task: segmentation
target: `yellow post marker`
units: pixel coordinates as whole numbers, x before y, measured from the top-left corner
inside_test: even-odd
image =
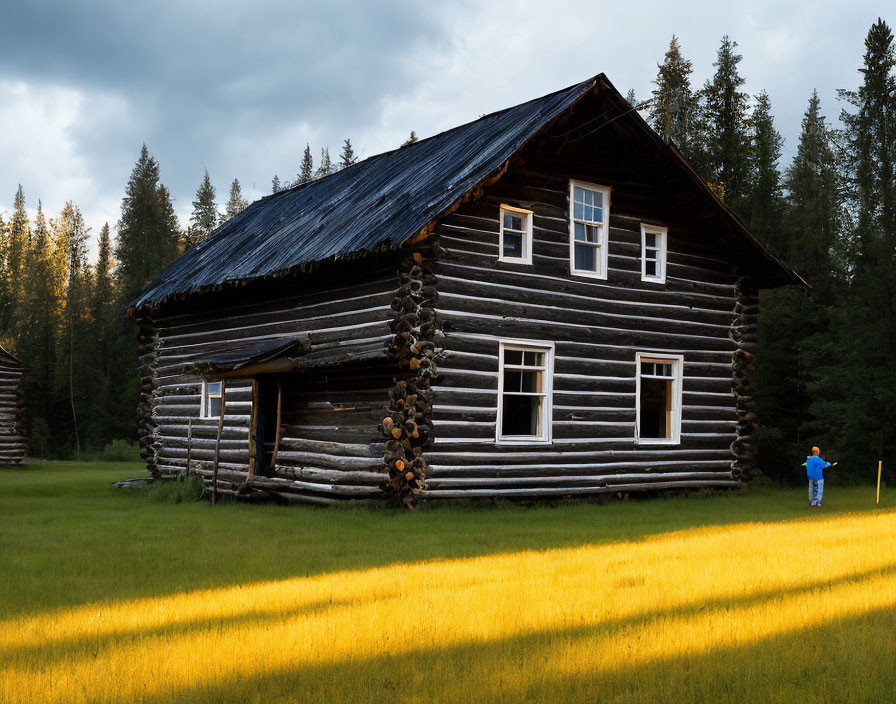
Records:
[[[879,460],[878,470],[877,483],[877,493],[876,504],[880,505],[879,504],[880,489],[881,475],[882,460]]]

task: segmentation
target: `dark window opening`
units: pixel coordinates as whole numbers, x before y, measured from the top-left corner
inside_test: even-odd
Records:
[[[665,379],[642,378],[640,389],[640,420],[639,425],[641,438],[660,439],[672,438],[672,411],[673,379]]]
[[[542,435],[541,420],[543,398],[538,396],[527,396],[505,395],[502,422],[502,436],[530,436],[537,437]]]

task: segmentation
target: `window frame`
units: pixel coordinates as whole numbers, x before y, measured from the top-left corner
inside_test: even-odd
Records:
[[[495,439],[497,445],[542,445],[552,443],[553,406],[552,402],[553,392],[554,357],[555,347],[554,343],[549,341],[514,339],[503,339],[499,341],[498,364],[498,388]],[[542,425],[543,431],[540,436],[506,436],[502,434],[504,406],[503,402],[504,392],[504,359],[506,350],[517,350],[533,352],[540,352],[545,354],[544,372],[544,405],[542,409]]]
[[[569,186],[569,208],[568,212],[569,222],[570,256],[569,265],[570,275],[603,280],[607,280],[608,268],[609,230],[611,198],[611,187],[579,180],[571,179]],[[593,248],[598,250],[600,257],[596,259],[598,263],[598,271],[580,270],[575,268],[575,225],[574,210],[575,202],[574,193],[576,187],[602,193],[605,202],[602,207],[603,219],[600,223],[603,231],[603,243]]]
[[[200,401],[200,418],[205,419],[217,419],[222,416],[216,415],[211,415],[209,402],[211,398],[221,398],[221,415],[224,415],[224,396],[223,398],[224,389],[222,381],[211,381],[203,380]],[[218,384],[222,387],[218,395],[209,395],[208,388],[210,384]]]
[[[668,228],[665,226],[655,225],[641,222],[641,281],[664,284],[666,281],[667,270],[668,234]],[[647,256],[646,234],[654,234],[658,237],[657,259],[658,269],[662,274],[651,276],[646,273]]]
[[[636,352],[636,388],[635,403],[636,407],[635,430],[635,443],[639,445],[680,445],[681,439],[683,384],[683,373],[684,355],[678,355],[654,353],[650,352]],[[662,377],[648,376],[648,378],[671,378],[673,384],[672,399],[672,438],[641,438],[641,419],[641,366],[642,362],[673,363],[673,377]]]
[[[499,254],[498,261],[520,264],[532,265],[533,227],[533,221],[534,215],[533,211],[502,203],[499,207]],[[504,211],[516,214],[523,215],[525,223],[523,234],[523,249],[525,253],[525,257],[504,257]]]

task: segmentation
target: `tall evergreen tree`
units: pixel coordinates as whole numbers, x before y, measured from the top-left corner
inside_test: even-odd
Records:
[[[8,295],[9,299],[9,306],[3,312],[3,318],[4,328],[9,329],[19,318],[18,313],[22,306],[24,295],[24,265],[30,241],[30,224],[26,209],[26,202],[21,184],[19,183],[14,200],[13,212],[7,227],[8,235],[8,242],[6,264],[7,275],[9,279]]]
[[[143,145],[140,156],[131,174],[122,203],[122,214],[119,222],[116,253],[118,264],[119,291],[123,302],[128,301],[137,295],[147,283],[176,257],[178,250],[179,228],[168,190],[160,184],[158,163],[149,153],[147,147]]]
[[[53,438],[49,421],[52,411],[55,363],[55,346],[60,302],[57,297],[58,282],[54,280],[53,244],[42,206],[39,202],[33,230],[24,261],[24,290],[28,292],[21,305],[18,349],[25,368],[22,384],[22,392],[31,421],[31,452],[39,456],[46,456],[59,438]]]
[[[98,448],[115,439],[116,420],[113,415],[116,405],[116,397],[121,395],[120,390],[113,387],[111,374],[114,367],[120,367],[119,360],[115,358],[115,336],[120,327],[117,323],[120,316],[118,308],[114,304],[115,298],[111,239],[109,224],[105,222],[98,237],[98,253],[90,300],[91,314],[89,336],[94,348],[93,363],[90,367],[90,374],[86,375],[93,387],[88,425],[85,430],[87,445]]]
[[[90,283],[90,273],[87,263],[87,243],[88,231],[80,211],[70,200],[54,223],[56,251],[61,253],[62,270],[55,277],[61,285],[56,298],[62,301],[61,322],[57,340],[55,384],[55,408],[58,415],[50,422],[57,435],[63,435],[74,446],[76,458],[80,456],[83,437],[81,423],[86,422],[89,402],[93,389],[88,371],[94,363],[92,341],[88,334],[88,300]],[[63,437],[58,437],[57,444],[63,444]],[[67,406],[71,414],[61,411]]]
[[[784,236],[775,242],[776,248],[814,287],[811,292],[792,287],[763,291],[760,306],[759,330],[761,353],[756,394],[762,426],[759,435],[760,464],[766,472],[776,477],[795,480],[804,477],[801,464],[808,445],[827,444],[830,423],[837,421],[826,416],[816,417],[812,411],[813,394],[810,389],[820,359],[819,350],[827,347],[832,336],[830,305],[844,293],[842,283],[838,284],[832,259],[842,227],[840,214],[842,201],[834,149],[835,135],[822,114],[817,93],[813,93],[804,116],[796,155],[784,175],[785,200],[781,231]]]
[[[240,182],[235,178],[231,184],[230,195],[229,199],[225,207],[225,212],[221,222],[225,222],[241,212],[249,205],[248,201],[242,197]]]
[[[298,184],[306,183],[310,181],[314,178],[314,169],[312,156],[310,146],[306,142],[306,145],[301,162],[300,169],[297,180]]]
[[[214,231],[218,224],[219,217],[215,200],[216,190],[210,180],[208,170],[206,169],[202,180],[196,191],[196,199],[192,202],[193,210],[184,240],[184,244],[187,249],[197,244]]]
[[[112,272],[113,268],[112,252],[109,223],[105,222],[101,230],[98,239],[98,252],[93,286],[90,305],[94,327],[92,336],[99,344],[100,353],[96,361],[98,365],[101,376],[107,376],[110,362],[109,336],[111,332],[111,326],[113,313],[114,293]]]
[[[342,152],[340,156],[340,168],[345,168],[351,166],[357,162],[350,139],[346,139],[343,146]]]
[[[784,230],[789,234],[788,245],[782,248],[782,255],[807,277],[816,290],[824,285],[824,280],[832,277],[838,268],[832,259],[843,224],[840,215],[842,200],[838,166],[835,150],[837,136],[822,113],[818,93],[814,90],[802,121],[802,128],[796,155],[784,175],[784,185],[786,190]]]
[[[181,232],[168,189],[159,182],[159,166],[144,144],[127,185],[118,227],[117,245],[115,249],[116,266],[116,284],[119,310],[136,297],[141,290],[166,266],[177,256]],[[136,327],[132,319],[118,316],[113,357],[118,361],[110,371],[111,385],[118,390],[109,411],[114,424],[109,430],[115,438],[135,438],[135,414],[139,393],[139,378],[137,372],[137,339]]]
[[[334,172],[334,169],[330,157],[328,147],[321,148],[321,160],[318,168],[314,175],[314,179],[322,178],[328,176]]]
[[[282,188],[279,176],[275,174],[272,180],[272,194],[278,193]]]
[[[750,122],[752,136],[750,160],[751,171],[749,181],[751,188],[749,199],[749,224],[751,232],[776,251],[780,251],[783,246],[781,227],[783,200],[781,185],[781,178],[778,166],[784,141],[775,127],[768,94],[763,90],[757,96]]]
[[[829,429],[832,444],[861,467],[896,451],[896,273],[896,184],[893,177],[896,158],[896,59],[893,35],[886,23],[879,19],[870,29],[865,40],[861,85],[857,91],[841,91],[841,96],[853,109],[843,111],[845,167],[848,223],[847,261],[848,287],[831,308],[833,335],[816,349],[812,412],[816,417],[833,419]]]
[[[656,87],[652,92],[653,100],[649,115],[650,123],[662,137],[675,143],[685,156],[690,156],[689,152],[694,145],[697,114],[697,99],[691,87],[690,78],[693,71],[692,62],[682,57],[678,38],[674,34],[662,64],[658,64],[658,73],[654,83]]]
[[[716,71],[712,80],[707,81],[701,93],[703,106],[700,123],[700,143],[704,152],[698,160],[698,165],[703,167],[704,174],[729,207],[741,214],[748,191],[749,159],[749,142],[748,95],[740,89],[745,81],[739,74],[737,66],[743,57],[735,52],[738,44],[725,35],[717,52]]]

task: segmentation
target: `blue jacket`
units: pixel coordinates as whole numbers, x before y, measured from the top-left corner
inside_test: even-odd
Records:
[[[819,456],[809,456],[805,464],[807,469],[807,475],[808,479],[817,480],[823,480],[823,474],[822,470],[831,465]]]

